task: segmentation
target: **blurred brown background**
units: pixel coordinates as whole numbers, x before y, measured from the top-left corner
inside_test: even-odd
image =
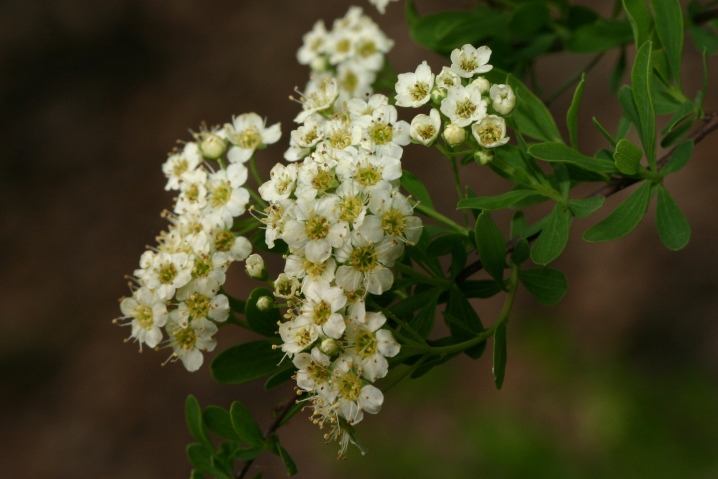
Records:
[[[335,1],[295,2],[108,0],[12,0],[0,4],[0,255],[0,469],[5,477],[66,478],[187,478],[189,466],[183,451],[190,438],[183,421],[184,398],[193,392],[203,405],[243,400],[267,425],[272,407],[291,394],[291,387],[266,393],[259,384],[228,388],[213,382],[206,367],[191,375],[179,365],[160,366],[167,352],[138,354],[134,345],[122,343],[127,331],[110,324],[119,314],[117,298],[128,293],[123,277],[136,267],[140,254],[165,224],[158,214],[172,203],[159,167],[177,139],[188,139],[187,128],[228,122],[232,114],[254,111],[283,126],[285,142],[298,107],[286,99],[296,85],[304,85],[308,72],[294,61],[302,37],[319,17],[328,24],[345,13],[349,3]],[[629,237],[610,244],[585,244],[579,236],[594,220],[577,220],[571,244],[556,265],[567,273],[571,290],[558,308],[541,308],[523,293],[511,322],[510,357],[504,390],[497,392],[492,387],[490,355],[474,362],[462,359],[389,393],[382,413],[358,427],[370,451],[364,458],[352,450],[348,462],[334,461],[335,446],[324,446],[319,431],[300,416],[281,434],[303,477],[649,477],[718,477],[718,275],[715,152],[718,134],[700,144],[693,162],[666,182],[694,228],[690,245],[680,253],[668,252],[659,244],[651,214]],[[589,79],[581,124],[581,147],[589,152],[604,146],[589,120],[592,115],[613,126],[620,112],[605,84],[612,60],[609,56]],[[361,5],[397,43],[389,58],[398,72],[412,71],[423,58],[439,69],[443,61],[410,43],[400,4],[391,4],[383,18],[368,4]],[[453,191],[448,168],[414,147],[406,149],[403,165],[429,181],[433,193],[452,211]],[[584,57],[552,57],[539,65],[538,75],[547,93],[555,89],[589,60]],[[487,194],[501,189],[485,171],[469,166],[466,181]],[[688,91],[697,88],[700,75],[699,58],[686,44]],[[265,456],[254,467],[267,478],[285,477],[280,463]],[[263,152],[264,172],[281,159],[283,145]],[[250,288],[237,265],[231,282],[238,292]],[[568,93],[551,106],[561,119],[571,98]],[[243,336],[221,331],[219,350]],[[711,90],[705,109],[718,111],[718,96]],[[418,3],[423,12],[436,6],[428,0]],[[478,310],[490,318],[495,305]],[[626,193],[606,202],[614,206]]]

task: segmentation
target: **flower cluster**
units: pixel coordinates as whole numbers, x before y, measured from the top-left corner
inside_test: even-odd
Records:
[[[511,113],[516,103],[516,97],[511,87],[504,84],[492,84],[480,74],[489,72],[492,68],[489,62],[491,51],[487,46],[476,48],[468,44],[460,48],[453,50],[450,57],[452,62],[450,67],[444,67],[439,75],[435,75],[425,61],[418,66],[415,72],[400,74],[396,85],[396,106],[417,108],[429,103],[439,108],[432,108],[429,114],[418,114],[411,122],[410,134],[413,141],[425,145],[430,145],[438,138],[443,120],[444,124],[443,138],[451,147],[461,145],[467,138],[467,128],[478,146],[477,156],[480,160],[490,161],[490,150],[507,143],[505,116]]]
[[[303,45],[296,54],[300,64],[309,65],[312,70],[312,77],[303,94],[305,101],[314,102],[313,95],[322,95],[323,83],[329,78],[334,78],[337,85],[333,87],[341,98],[362,97],[372,91],[372,85],[384,62],[384,55],[393,47],[393,43],[359,7],[351,7],[343,18],[335,20],[331,30],[327,30],[322,20],[317,21],[311,31],[303,36]]]
[[[245,237],[237,235],[232,229],[235,218],[245,213],[250,196],[244,185],[248,175],[245,163],[257,149],[277,141],[281,135],[279,123],[267,128],[264,120],[254,113],[237,116],[222,128],[203,129],[194,135],[196,141],[185,143],[183,148],[170,154],[162,168],[168,180],[165,189],[177,192],[174,209],[166,213],[170,227],[159,236],[157,246],[147,250],[141,257],[139,268],[134,271],[131,296],[122,300],[120,306],[123,316],[117,320],[131,326],[130,338],[153,349],[161,344],[165,333],[169,339],[165,342],[174,350],[169,359],[180,359],[188,371],[196,371],[203,362],[203,351],[212,351],[216,345],[213,335],[218,331],[216,323],[226,321],[230,311],[228,298],[220,292],[231,262],[245,260],[251,251],[251,243]]]
[[[398,191],[403,147],[410,143],[409,124],[398,119],[397,111],[386,96],[380,94],[346,97],[341,95],[337,77],[327,73],[314,82],[315,91],[303,104],[303,110],[297,117],[298,126],[290,135],[290,146],[285,155],[289,165],[278,164],[270,171],[270,180],[259,187],[259,194],[268,204],[263,216],[266,244],[271,248],[281,239],[288,247],[284,271],[274,282],[275,296],[287,299],[286,320],[278,326],[282,344],[278,346],[294,362],[298,389],[313,409],[312,421],[331,430],[324,437],[339,441],[341,456],[352,439],[351,426],[362,420],[364,413],[378,413],[384,396],[372,383],[388,374],[388,358],[397,355],[400,347],[389,330],[383,327],[387,319],[381,312],[367,312],[367,295],[380,295],[392,287],[395,278],[391,269],[403,253],[405,245],[418,241],[422,228],[421,220],[415,216],[409,199]],[[344,19],[339,20],[331,34],[327,34],[319,23],[305,39],[305,45],[299,52],[300,62],[309,63],[312,58],[339,60],[339,45],[358,45],[362,42],[390,45],[372,24],[358,16],[361,11],[353,7]],[[321,32],[323,46],[310,59],[308,46]],[[349,62],[359,62],[362,49],[352,46],[357,53]],[[384,57],[376,57],[372,65],[380,65]],[[341,64],[336,73],[341,77]]]

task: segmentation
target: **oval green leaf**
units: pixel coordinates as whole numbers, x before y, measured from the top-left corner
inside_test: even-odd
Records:
[[[587,242],[601,242],[608,241],[620,238],[631,232],[640,222],[644,216],[650,199],[651,183],[644,183],[634,192],[606,218],[588,230],[583,237]]]

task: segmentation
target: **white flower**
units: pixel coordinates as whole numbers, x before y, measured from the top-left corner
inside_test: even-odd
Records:
[[[512,89],[509,85],[501,84],[496,84],[490,87],[489,95],[492,101],[492,107],[499,115],[507,115],[514,109],[516,102],[516,97]]]
[[[414,117],[410,126],[410,135],[413,140],[423,145],[428,146],[434,142],[438,136],[441,126],[441,118],[438,110],[432,108],[429,115],[421,114]]]
[[[367,96],[372,93],[372,85],[376,78],[376,74],[374,70],[368,68],[355,60],[348,60],[339,64],[337,68],[336,77],[341,93],[340,98],[345,99]],[[383,62],[383,56],[378,54],[379,61]]]
[[[165,190],[178,190],[188,174],[191,174],[202,162],[202,156],[197,144],[193,142],[186,143],[182,152],[170,155],[162,167],[162,171],[168,179]]]
[[[326,120],[318,114],[313,114],[306,119],[304,123],[290,133],[290,148],[285,152],[284,157],[287,161],[297,161],[308,155],[313,147],[317,145],[324,137],[324,124]]]
[[[169,253],[161,251],[151,255],[151,262],[143,272],[137,271],[134,273],[143,280],[146,286],[155,292],[159,299],[164,300],[170,300],[174,295],[176,290],[189,282],[192,279],[191,272],[192,265],[186,253]]]
[[[339,311],[345,306],[347,299],[342,289],[337,287],[331,287],[328,282],[318,279],[309,283],[303,290],[305,299],[300,309],[300,314],[297,319],[304,317],[309,318],[316,328],[319,335],[336,339],[341,338],[345,328],[344,318]]]
[[[303,44],[297,53],[297,59],[300,64],[307,65],[311,65],[324,51],[327,39],[327,31],[323,21],[319,20],[314,25],[312,30],[303,36]]]
[[[207,192],[206,185],[208,177],[207,172],[200,168],[184,174],[183,180],[180,184],[180,193],[175,204],[174,212],[181,215],[197,213],[207,204]]]
[[[371,382],[386,376],[389,366],[386,357],[392,357],[399,353],[400,346],[393,337],[390,331],[381,328],[386,321],[386,317],[381,313],[375,312],[366,312],[362,301],[358,307],[353,308],[354,313],[347,328],[346,334],[347,344],[346,351],[354,357],[358,364],[362,377]]]
[[[397,1],[395,0],[369,0],[371,4],[373,4],[381,14],[385,14],[385,9],[389,2],[393,1]]]
[[[218,329],[216,325],[207,319],[201,318],[191,321],[188,325],[184,326],[171,318],[165,328],[169,334],[170,340],[169,340],[174,352],[172,357],[180,359],[187,370],[191,372],[198,370],[203,362],[203,351],[212,351],[216,346],[216,341],[211,337],[216,333]]]
[[[310,81],[305,91],[301,96],[300,102],[303,107],[303,111],[296,116],[294,121],[298,123],[302,123],[310,116],[315,113],[330,109],[333,105],[339,93],[338,86],[336,79],[330,76],[326,76],[319,79]]]
[[[130,337],[139,341],[141,350],[142,342],[152,349],[162,340],[162,334],[160,327],[164,326],[168,318],[165,302],[156,297],[150,289],[146,287],[142,287],[134,291],[133,296],[125,299],[120,303],[120,308],[123,314],[123,318],[132,318],[131,325],[132,332]]]
[[[416,108],[428,102],[431,98],[431,92],[434,82],[434,75],[425,60],[416,69],[415,73],[404,73],[398,75],[398,80],[395,87],[397,93],[396,97],[396,105],[402,107],[411,107]]]
[[[379,155],[388,155],[395,158],[401,158],[403,151],[401,147],[406,145],[410,142],[409,129],[409,124],[403,120],[399,121],[397,111],[395,107],[391,105],[376,108],[370,117],[366,116],[356,121],[364,127],[364,133],[362,137],[362,147],[369,152]]]
[[[251,253],[252,245],[250,241],[245,236],[236,236],[230,229],[219,229],[213,232],[213,239],[212,246],[213,250],[223,252],[227,254],[232,261],[243,261]]]
[[[364,411],[373,414],[378,413],[383,403],[383,394],[379,389],[367,383],[362,377],[352,359],[347,356],[341,356],[334,364],[332,385],[337,393],[336,401],[339,407],[339,412],[349,424],[356,424],[362,420]]]
[[[224,170],[220,170],[211,174],[206,184],[207,192],[207,203],[203,210],[204,217],[203,224],[210,228],[231,226],[235,217],[239,216],[245,212],[246,206],[249,201],[249,193],[243,186],[247,178],[247,169],[242,163],[233,163]]]
[[[230,310],[228,299],[226,296],[221,294],[213,296],[203,294],[200,292],[192,292],[183,301],[179,303],[178,307],[170,313],[170,318],[177,324],[184,327],[191,323],[201,319],[211,319],[218,322],[223,322],[228,318]]]
[[[267,128],[265,120],[255,113],[246,113],[233,118],[233,124],[229,123],[225,124],[224,128],[227,139],[234,145],[227,153],[227,157],[230,163],[243,163],[250,159],[255,150],[276,142],[281,138],[281,128],[279,122]]]
[[[307,259],[315,263],[324,262],[330,257],[332,248],[337,248],[343,245],[348,235],[349,231],[347,223],[339,220],[338,213],[338,206],[339,198],[333,194],[317,199],[299,198],[291,211],[292,218],[287,221],[284,227],[282,238],[288,245],[293,253],[302,250]]]
[[[311,353],[299,353],[295,355],[292,361],[297,369],[296,377],[297,385],[302,390],[315,393],[327,401],[333,402],[337,392],[331,387],[330,382],[332,375],[330,368],[331,362],[330,358],[316,347],[311,350]]]
[[[413,208],[405,196],[397,192],[386,190],[375,190],[372,194],[369,204],[370,211],[377,217],[381,218],[381,226],[386,236],[408,242],[412,244],[417,242],[421,234],[422,226],[421,220],[417,217],[413,215]]]
[[[319,333],[312,319],[306,316],[300,316],[292,320],[282,323],[279,327],[279,333],[283,343],[280,348],[291,357],[295,354],[307,348],[318,339]]]
[[[270,202],[274,202],[287,199],[293,191],[295,183],[297,178],[298,168],[297,164],[293,163],[286,166],[278,162],[270,171],[270,180],[259,186],[258,191],[263,200]]]
[[[452,62],[451,69],[453,71],[462,78],[469,78],[476,74],[486,73],[492,69],[492,66],[488,64],[492,51],[486,46],[482,46],[477,49],[470,44],[466,44],[459,49],[454,49],[450,56]]]
[[[472,125],[472,133],[479,145],[485,148],[494,148],[505,144],[509,141],[509,137],[506,136],[506,128],[505,121],[502,117],[495,115],[488,115],[479,123]]]
[[[459,126],[464,127],[481,120],[486,114],[487,108],[487,104],[482,98],[480,86],[472,83],[465,87],[452,87],[448,89],[447,97],[441,102],[440,111],[449,118],[451,122]]]
[[[435,82],[438,87],[448,88],[461,85],[461,77],[455,72],[448,67],[444,66],[441,73],[436,76]]]

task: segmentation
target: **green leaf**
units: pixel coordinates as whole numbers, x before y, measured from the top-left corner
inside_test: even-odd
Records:
[[[220,353],[212,362],[211,367],[212,375],[218,382],[226,384],[241,384],[276,372],[279,363],[285,355],[280,349],[272,349],[273,342],[269,340],[259,340],[234,346]]]
[[[683,102],[673,114],[673,115],[661,132],[662,135],[666,135],[668,133],[678,124],[683,121],[687,118],[693,113],[695,106],[692,102],[688,101]]]
[[[587,242],[601,242],[608,241],[620,238],[628,234],[639,224],[646,212],[650,197],[651,187],[651,183],[645,182],[634,192],[606,218],[588,230],[583,237]]]
[[[572,164],[589,171],[600,173],[614,173],[617,171],[613,162],[606,160],[587,156],[580,153],[574,149],[562,143],[554,143],[549,142],[535,144],[528,148],[528,153],[533,156],[544,161],[568,163]]]
[[[444,318],[450,330],[453,337],[458,341],[463,341],[471,339],[484,330],[484,328],[478,315],[462,292],[458,287],[454,287],[449,292],[449,296],[444,314]],[[475,359],[482,355],[487,343],[483,342],[463,352],[467,355]]]
[[[634,175],[638,173],[642,152],[639,147],[635,145],[629,140],[624,138],[617,143],[614,155],[614,159],[616,166],[621,173],[628,175]]]
[[[639,49],[635,58],[631,76],[633,88],[633,98],[638,116],[638,132],[645,153],[652,171],[656,168],[656,121],[652,96],[651,93],[653,73],[651,63],[652,44],[650,41],[643,44]]]
[[[596,117],[592,117],[592,121],[599,131],[609,143],[610,143],[614,148],[617,143],[616,139],[613,138],[598,120]]]
[[[513,190],[496,196],[482,197],[476,197],[466,198],[459,201],[457,207],[459,209],[479,209],[489,211],[493,211],[508,208],[527,198],[541,196],[535,190]]]
[[[261,447],[265,445],[265,441],[261,431],[258,425],[247,408],[240,401],[234,401],[231,406],[229,412],[232,426],[236,434],[246,443],[252,447]]]
[[[426,338],[433,330],[435,320],[437,304],[441,291],[433,289],[430,292],[429,299],[424,301],[423,305],[419,311],[409,322],[409,326],[422,338]]]
[[[631,42],[632,38],[632,32],[631,27],[627,21],[621,20],[612,20],[598,19],[595,23],[583,26],[577,29],[566,43],[566,50],[579,53],[596,53],[606,51]]]
[[[459,284],[459,287],[464,295],[468,298],[489,298],[494,296],[503,290],[501,286],[496,281],[490,280],[467,280]]]
[[[600,209],[604,202],[605,198],[604,196],[598,196],[582,199],[573,199],[569,200],[568,205],[569,209],[576,218],[583,218]]]
[[[673,128],[671,132],[666,135],[661,141],[660,143],[662,147],[667,148],[672,146],[677,143],[681,142],[684,138],[690,131],[693,125],[694,121],[684,121]]]
[[[430,195],[422,182],[413,174],[405,169],[404,168],[401,178],[401,186],[408,192],[420,203],[434,210],[434,207]]]
[[[623,0],[623,6],[631,24],[635,45],[639,46],[649,39],[649,32],[651,24],[651,16],[645,4],[644,0]]]
[[[699,52],[704,51],[709,55],[713,55],[718,53],[718,36],[713,32],[701,27],[694,25],[688,25],[688,32],[696,48]]]
[[[188,429],[193,438],[199,442],[203,446],[213,449],[213,446],[206,433],[202,418],[202,411],[198,401],[193,395],[188,395],[185,402],[185,418]]]
[[[467,43],[475,45],[505,28],[506,22],[505,16],[499,10],[485,7],[480,7],[468,12],[442,12],[435,14],[420,17],[412,1],[408,1],[406,10],[407,20],[412,38],[418,43],[434,51],[444,54]]]
[[[654,13],[656,30],[661,43],[666,54],[671,73],[676,84],[681,86],[681,79],[680,75],[684,36],[683,25],[683,18],[681,5],[678,0],[651,0]]]
[[[272,291],[267,288],[261,287],[253,290],[247,300],[245,308],[245,314],[248,322],[253,331],[266,336],[275,336],[278,329],[278,324],[282,318],[280,311],[276,306],[276,302]],[[258,308],[257,303],[260,299],[266,297],[270,298],[272,307],[265,311]]]
[[[201,444],[191,444],[187,446],[186,453],[191,463],[196,470],[202,473],[210,474],[218,478],[228,478],[230,477],[215,466],[212,459],[213,453]]]
[[[205,424],[209,430],[223,438],[235,441],[240,441],[241,439],[236,433],[232,425],[229,412],[223,408],[213,405],[211,405],[204,409],[203,417]]]
[[[295,475],[298,471],[297,467],[295,463],[289,454],[286,450],[281,444],[277,443],[276,445],[278,453],[283,463],[287,470],[287,475],[291,476]]]
[[[475,230],[476,247],[485,270],[498,282],[503,283],[503,275],[505,266],[506,248],[505,240],[503,235],[491,217],[489,211],[484,211],[479,216],[476,223]]]
[[[567,291],[567,282],[565,276],[561,271],[548,267],[541,267],[522,270],[519,271],[519,278],[521,282],[530,294],[540,303],[544,305],[551,306],[558,304]]]
[[[623,115],[627,120],[638,128],[640,125],[640,121],[639,116],[633,96],[633,91],[628,85],[624,85],[619,89],[618,98],[623,110]],[[625,136],[625,132],[622,134],[617,134],[616,137],[621,138]],[[629,127],[625,127],[626,132]],[[618,129],[621,129],[620,124]]]
[[[290,380],[295,373],[297,369],[289,362],[288,366],[280,370],[276,373],[269,377],[265,382],[264,387],[266,390],[270,390],[279,386]]]
[[[512,263],[516,264],[520,264],[526,261],[530,258],[530,249],[528,241],[524,238],[521,238],[516,244],[512,252],[511,257]]]
[[[564,249],[568,240],[571,221],[571,216],[570,212],[564,209],[561,205],[557,204],[547,218],[543,228],[535,243],[531,251],[531,258],[534,263],[542,265],[546,265],[556,259]]]
[[[570,143],[573,148],[577,148],[578,142],[578,112],[584,89],[585,83],[585,72],[581,76],[581,80],[577,86],[573,96],[572,102],[567,112],[567,125],[569,133]]]
[[[656,224],[659,236],[663,244],[670,250],[679,250],[685,247],[689,242],[691,235],[691,229],[687,220],[669,193],[663,185],[658,185],[656,217]]]
[[[536,36],[550,20],[550,13],[549,8],[546,3],[538,2],[526,2],[519,5],[514,11],[508,26],[510,36],[514,39],[534,39]]]
[[[663,175],[667,175],[678,171],[686,165],[690,159],[693,151],[694,143],[692,140],[687,140],[676,147],[666,165],[660,170]]]
[[[498,325],[494,334],[493,365],[493,375],[496,388],[500,390],[503,384],[507,360],[507,332],[506,334],[507,324],[505,320]]]

